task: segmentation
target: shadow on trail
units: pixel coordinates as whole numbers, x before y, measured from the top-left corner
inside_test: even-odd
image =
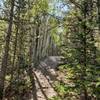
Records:
[[[46,100],[48,100],[48,98],[44,91],[42,86],[36,74],[33,72],[34,76],[35,76],[36,80],[38,83],[42,93],[44,95],[45,99]]]
[[[59,64],[62,64],[61,57],[57,56],[51,56],[47,58],[43,61],[41,61],[39,65],[36,69],[36,70],[41,71],[41,72],[45,77],[51,87],[57,94],[57,96],[60,96],[56,91],[54,87],[54,83],[55,81],[59,81],[57,78],[57,76],[56,69]],[[44,92],[43,94],[45,95]],[[38,78],[37,77],[37,79],[38,79]],[[39,82],[39,81],[38,80],[38,82]],[[41,88],[42,88],[42,87],[41,86]]]

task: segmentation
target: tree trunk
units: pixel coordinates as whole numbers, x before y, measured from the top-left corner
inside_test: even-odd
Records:
[[[12,65],[11,74],[11,78],[10,83],[13,79],[13,75],[14,71],[13,73],[14,69],[15,65],[14,67],[15,63],[16,55],[17,46],[17,42],[18,32],[18,26],[16,30],[16,35],[14,45],[14,47],[13,58]]]
[[[36,92],[37,94],[36,88],[35,81],[34,77],[35,79],[33,72],[32,65],[33,61],[32,57],[33,59],[33,37],[30,37],[30,42],[29,55],[29,61],[28,68],[27,72],[30,78],[31,83],[32,87],[32,90],[33,100],[37,100],[37,95]],[[31,66],[30,67],[30,65],[31,65]],[[33,67],[34,67],[34,66],[33,65]]]
[[[81,25],[82,29],[83,33],[84,33],[82,37],[82,43],[83,47],[82,56],[81,60],[82,59],[81,65],[83,65],[82,68],[81,81],[83,82],[82,87],[82,92],[83,90],[82,94],[84,95],[84,100],[88,100],[88,95],[86,87],[84,83],[85,79],[84,77],[86,76],[86,72],[87,62],[87,38],[86,38],[88,33],[87,32],[86,20],[87,18],[87,5],[88,7],[87,1],[84,0],[83,3],[83,8],[82,12],[83,18],[84,19],[82,23],[82,27]],[[84,22],[84,20],[85,20],[85,21]]]
[[[5,45],[4,51],[4,55],[2,59],[2,62],[0,76],[0,100],[4,99],[3,98],[4,82],[6,73],[7,63],[8,59],[9,47],[11,35],[13,22],[13,18],[14,4],[15,0],[12,0],[11,3],[11,7],[10,14],[9,23],[8,27],[7,34],[5,42],[6,42]]]
[[[100,0],[97,0],[97,4],[98,12],[98,21],[99,33],[100,35]]]
[[[30,68],[32,67],[28,65],[28,69],[27,72],[30,78],[31,83],[32,87],[32,90],[33,100],[37,100],[37,93],[36,95],[37,92],[35,82],[34,75],[32,70],[34,69]]]
[[[18,23],[16,23],[16,33],[15,37],[14,46],[13,58],[12,65],[11,74],[10,85],[12,83],[14,71],[15,64],[16,54],[17,47],[18,43],[17,44],[18,40],[18,37],[19,33],[18,35],[20,24],[19,20],[20,18],[20,5],[19,5],[17,13],[18,13],[17,18],[18,19],[16,19]],[[19,3],[20,3],[20,2],[19,1]]]

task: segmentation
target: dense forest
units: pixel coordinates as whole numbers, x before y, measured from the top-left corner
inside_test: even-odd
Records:
[[[0,100],[100,100],[100,0],[0,0]]]

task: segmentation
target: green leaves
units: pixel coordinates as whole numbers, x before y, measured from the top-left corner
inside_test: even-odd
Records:
[[[61,100],[60,97],[55,96],[49,99],[50,100]]]

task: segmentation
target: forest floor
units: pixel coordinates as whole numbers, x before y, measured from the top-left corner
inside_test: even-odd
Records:
[[[63,83],[65,79],[66,79],[64,74],[61,74],[57,69],[59,63],[61,63],[61,60],[59,56],[51,56],[41,61],[37,67],[31,69],[31,71],[32,72],[28,71],[30,72],[27,72],[26,70],[27,74],[25,73],[23,74],[23,73],[20,75],[25,75],[24,77],[26,80],[27,82],[27,78],[28,79],[30,78],[26,77],[30,75],[28,73],[31,73],[33,79],[34,80],[35,78],[35,89],[33,89],[33,90],[35,93],[36,94],[32,93],[32,87],[31,85],[28,89],[27,87],[24,89],[23,90],[24,86],[20,87],[19,85],[20,91],[21,92],[17,94],[15,91],[16,91],[15,85],[13,85],[12,89],[11,86],[10,88],[8,83],[7,83],[8,81],[5,83],[8,84],[8,87],[7,87],[5,92],[6,92],[4,100],[16,100],[14,99],[15,95],[18,99],[18,97],[21,98],[17,100],[33,100],[33,96],[34,96],[38,99],[36,100],[51,100],[51,98],[57,96],[55,97],[59,96],[58,92],[55,89],[55,83],[62,80],[63,80]],[[34,84],[33,82],[32,84]],[[22,80],[23,82],[23,79]],[[33,94],[35,95],[32,95]]]
[[[32,73],[34,79],[34,75],[35,77],[35,82],[36,90],[34,91],[36,96],[37,100],[51,100],[52,97],[59,97],[63,94],[59,94],[55,87],[57,85],[54,85],[58,82],[63,82],[65,84],[71,84],[70,80],[66,79],[67,72],[62,72],[58,70],[57,69],[57,68],[60,62],[61,63],[62,63],[60,57],[54,56],[52,56],[43,60],[39,63],[38,67],[31,69],[33,74]],[[21,94],[20,92],[21,95],[20,95],[22,99],[20,100],[33,100],[32,93],[32,89],[26,88],[28,89],[24,90]],[[9,97],[10,99],[5,99],[3,100],[16,100],[14,99],[13,98],[12,96],[12,99],[11,98],[11,94],[10,96],[7,96],[7,98]],[[26,73],[26,78],[28,79],[30,78],[27,78],[27,74]],[[75,100],[79,100],[77,99],[72,99]],[[9,95],[9,90],[8,93]],[[67,100],[69,99],[64,99]],[[26,94],[25,92],[26,90]],[[22,80],[23,82],[23,79]]]
[[[13,91],[17,91],[13,89],[12,91],[8,89],[8,93],[6,90],[6,94],[7,94],[4,99],[5,100],[14,100],[16,99],[13,99],[17,97],[17,100],[33,100],[33,97],[35,95],[37,99],[35,100],[80,100],[80,96],[76,94],[73,90],[72,92],[68,91],[69,92],[64,91],[62,87],[59,87],[60,86],[60,85],[64,85],[72,87],[74,86],[74,84],[71,80],[66,77],[69,76],[69,72],[68,68],[64,70],[64,69],[62,70],[58,68],[59,62],[61,63],[59,57],[52,56],[52,57],[47,58],[40,62],[38,66],[35,68],[33,68],[31,69],[33,80],[35,79],[35,89],[33,89],[35,93],[33,96],[32,90],[32,84],[28,86],[27,88],[25,84],[26,89],[22,89],[24,88],[24,84],[22,87],[18,87],[20,88],[20,93],[18,94],[15,92]],[[29,80],[30,79],[28,73],[26,72],[27,73],[25,78]],[[60,99],[50,99],[54,97],[60,97]],[[18,99],[18,97],[21,98],[22,99]],[[16,90],[16,86],[15,84],[15,88]],[[24,79],[20,80],[23,81],[23,80]],[[58,89],[57,87],[55,86],[58,86]],[[96,99],[91,99],[94,100]]]
[[[62,81],[65,83],[69,81],[67,79],[66,81],[66,76],[62,73],[56,70],[57,65],[58,63],[55,58],[56,57],[52,57],[49,59],[44,60],[46,61],[41,61],[39,66],[35,69],[34,70],[35,77],[35,81],[37,92],[37,99],[40,100],[50,100],[48,99],[56,96],[60,96],[59,95],[56,91],[54,87],[55,82]]]

